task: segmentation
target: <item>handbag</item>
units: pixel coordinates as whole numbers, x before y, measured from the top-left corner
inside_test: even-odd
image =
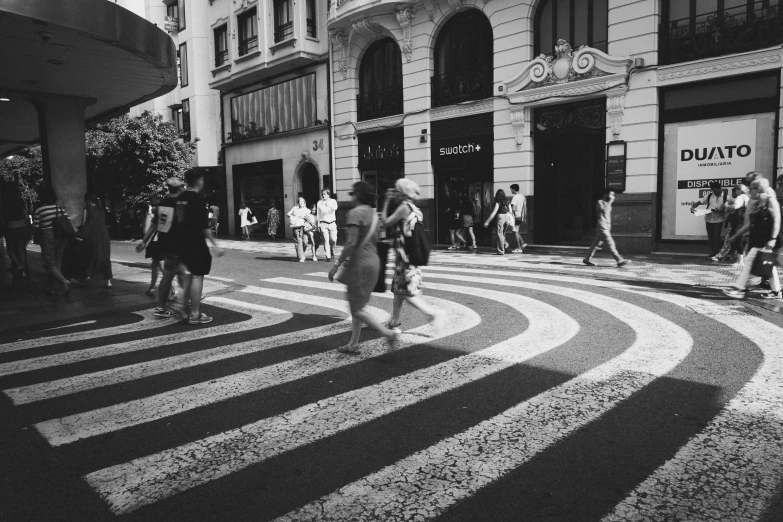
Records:
[[[751,275],[766,278],[771,277],[774,266],[777,259],[777,254],[773,251],[760,250],[756,255],[751,268]]]
[[[350,259],[347,259],[335,275],[336,280],[346,285],[353,281],[355,277],[350,267]],[[364,246],[377,231],[378,219],[377,213],[373,211],[373,219],[367,233],[360,243],[356,246],[355,251],[364,247]],[[383,269],[385,269],[384,265]]]
[[[76,237],[76,233],[70,220],[64,213],[59,206],[56,209],[56,213],[53,222],[53,231],[55,238],[62,239],[68,239]]]

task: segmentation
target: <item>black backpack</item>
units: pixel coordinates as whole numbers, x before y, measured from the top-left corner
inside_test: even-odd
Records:
[[[425,232],[423,223],[417,220],[412,228],[410,238],[405,237],[405,252],[411,265],[420,266],[427,266],[431,249],[429,241]]]

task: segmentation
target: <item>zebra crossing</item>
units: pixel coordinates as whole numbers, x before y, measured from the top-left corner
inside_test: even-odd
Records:
[[[783,327],[766,317],[737,311],[736,304],[668,292],[640,284],[548,273],[508,272],[484,268],[433,266],[424,269],[426,301],[446,312],[447,322],[439,331],[412,312],[406,312],[401,344],[391,352],[380,337],[364,329],[358,358],[334,351],[348,340],[351,325],[342,287],[318,272],[298,277],[271,277],[208,296],[204,304],[222,313],[210,327],[187,328],[152,318],[148,311],[131,311],[133,322],[103,329],[99,321],[73,321],[73,332],[42,327],[21,340],[0,336],[0,388],[10,406],[58,456],[68,461],[112,513],[150,519],[192,519],[202,505],[229,500],[237,517],[258,520],[455,520],[486,508],[489,519],[518,520],[526,496],[520,484],[536,479],[532,470],[542,462],[557,463],[562,448],[574,443],[586,448],[603,443],[602,433],[639,421],[639,445],[632,454],[599,463],[605,474],[616,474],[613,497],[596,501],[590,516],[569,514],[579,520],[761,520],[783,489]],[[269,487],[266,476],[283,474],[305,462],[320,479],[316,487],[301,477],[281,478],[281,484]],[[367,310],[382,322],[389,318],[391,294],[375,294]],[[487,502],[487,495],[501,486],[520,489],[509,502]],[[678,434],[655,449],[645,449],[642,440],[666,437],[667,425],[674,425]],[[712,353],[711,334],[732,340],[731,352]],[[354,451],[357,439],[377,441],[370,456]],[[577,473],[573,468],[550,466],[547,472],[556,477]],[[664,400],[677,389],[686,390],[676,406]],[[626,460],[638,466],[626,475],[618,471]],[[684,426],[677,417],[684,411],[690,419]],[[385,439],[399,430],[407,436]]]

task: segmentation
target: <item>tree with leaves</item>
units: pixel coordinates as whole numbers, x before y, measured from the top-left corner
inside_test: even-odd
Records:
[[[88,181],[92,191],[105,194],[113,201],[124,201],[131,205],[148,201],[155,195],[164,194],[166,180],[171,177],[181,177],[189,167],[196,145],[195,141],[183,141],[174,122],[163,120],[162,116],[145,111],[141,116],[134,118],[124,115],[97,126],[86,133]]]
[[[24,199],[30,204],[37,202],[38,198],[37,191],[43,185],[44,181],[41,153],[40,147],[32,147],[16,155],[0,160],[0,185],[13,184],[17,184]]]

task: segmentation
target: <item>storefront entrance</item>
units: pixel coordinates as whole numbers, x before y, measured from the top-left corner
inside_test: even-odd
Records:
[[[602,196],[605,182],[605,101],[584,103],[552,106],[536,109],[534,138],[535,156],[534,189],[535,193],[534,216],[534,240],[537,244],[554,245],[590,245],[596,218],[595,203]]]
[[[237,212],[241,202],[245,202],[259,222],[266,221],[268,211],[274,202],[281,216],[281,221],[277,232],[279,236],[285,233],[285,224],[282,218],[287,210],[284,206],[283,173],[282,160],[244,164],[235,164],[232,169],[234,185],[234,207]],[[251,230],[251,235],[267,236],[268,227],[254,226]],[[227,218],[235,220],[235,230],[237,235],[241,235],[241,228],[239,224],[239,215],[235,215]]]
[[[436,185],[435,203],[436,229],[436,242],[443,244],[451,244],[450,228],[455,226],[454,217],[447,210],[471,208],[473,212],[474,225],[473,229],[477,244],[487,246],[491,244],[492,228],[484,228],[483,223],[489,216],[493,207],[494,151],[493,132],[493,113],[475,115],[432,122],[432,133],[431,160],[434,170]],[[465,238],[470,242],[470,237],[466,233]]]

